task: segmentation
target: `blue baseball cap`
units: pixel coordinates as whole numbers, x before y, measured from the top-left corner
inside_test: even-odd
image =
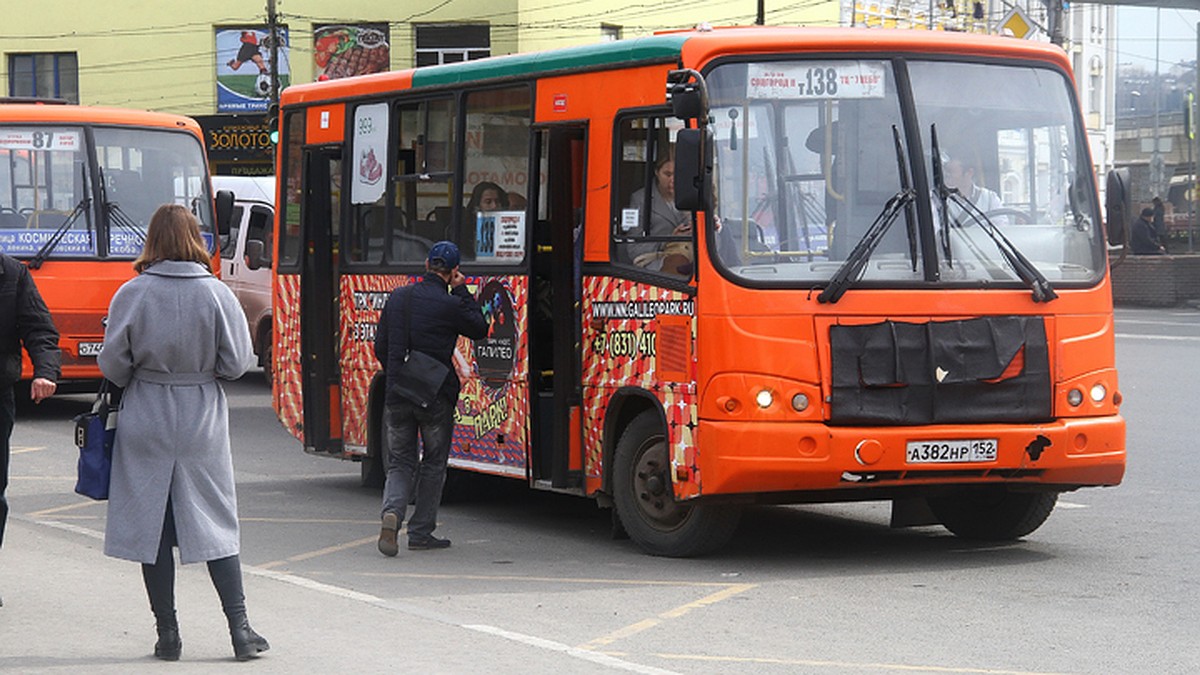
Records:
[[[459,266],[460,262],[460,253],[458,248],[453,242],[447,241],[439,241],[432,246],[429,252],[428,261],[431,264],[437,263],[448,269],[453,269]]]

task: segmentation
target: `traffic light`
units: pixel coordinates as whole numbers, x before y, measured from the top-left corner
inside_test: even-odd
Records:
[[[268,130],[270,143],[273,145],[277,144],[279,139],[279,107],[278,103],[272,102],[268,107],[266,113],[265,125]]]
[[[1184,128],[1188,138],[1194,140],[1195,138],[1195,122],[1194,117],[1195,93],[1192,91],[1188,91],[1185,98],[1184,109]]]

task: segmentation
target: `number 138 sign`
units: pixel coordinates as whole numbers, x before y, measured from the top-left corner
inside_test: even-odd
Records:
[[[747,97],[753,99],[846,99],[881,98],[885,95],[886,67],[880,62],[849,61],[805,62],[750,64],[747,75]]]

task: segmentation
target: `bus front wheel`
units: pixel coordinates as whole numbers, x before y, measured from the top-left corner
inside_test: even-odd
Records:
[[[630,537],[645,551],[653,555],[672,557],[691,557],[711,552],[726,544],[735,532],[740,516],[740,507],[733,505],[707,505],[680,503],[674,500],[667,441],[659,417],[651,410],[637,416],[621,435],[616,448],[613,479],[614,500],[619,518]]]
[[[978,487],[964,490],[943,496],[931,497],[927,500],[934,515],[951,533],[963,538],[990,541],[1011,541],[1028,535],[1042,525],[1049,516],[1057,501],[1058,492],[1013,492],[1001,487]]]

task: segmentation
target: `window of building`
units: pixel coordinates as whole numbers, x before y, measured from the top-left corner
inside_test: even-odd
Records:
[[[673,118],[636,116],[620,120],[618,132],[618,158],[614,180],[615,191],[613,244],[615,262],[680,278],[690,278],[694,259],[691,231],[692,213],[675,209],[674,200],[674,137],[682,124]]]
[[[415,26],[415,63],[417,67],[453,63],[484,58],[490,56],[490,24],[424,24]]]
[[[79,103],[77,57],[75,53],[39,53],[35,54],[13,54],[9,56],[9,96],[52,98],[60,98],[73,103]]]

